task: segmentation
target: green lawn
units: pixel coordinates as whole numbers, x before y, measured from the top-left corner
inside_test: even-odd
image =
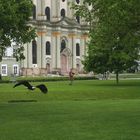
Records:
[[[0,140],[139,140],[140,138],[140,80],[121,80],[118,86],[115,81],[110,80],[106,81],[94,80],[89,80],[85,81],[74,81],[74,85],[70,86],[68,81],[58,82],[51,82],[45,83],[49,90],[48,94],[42,94],[39,90],[31,91],[26,90],[23,86],[12,89],[13,84],[0,84]],[[37,85],[36,81],[33,85]]]

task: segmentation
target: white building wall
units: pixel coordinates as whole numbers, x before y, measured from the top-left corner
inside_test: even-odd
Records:
[[[67,13],[68,5],[66,0],[64,1],[66,2],[62,2],[62,0],[61,0],[60,5],[60,12],[61,10],[61,9],[65,9],[65,13],[66,17],[68,14]]]
[[[84,32],[78,23],[77,24],[74,15],[73,17],[74,11],[74,10],[69,7],[68,3],[73,1],[74,2],[76,1],[74,0],[65,0],[65,2],[60,1],[56,0],[33,0],[33,2],[36,6],[36,12],[37,22],[32,26],[36,26],[37,32],[38,37],[36,38],[37,44],[37,63],[34,68],[32,61],[32,43],[29,43],[25,45],[25,55],[26,59],[23,62],[23,66],[22,64],[24,76],[25,75],[41,75],[43,69],[43,73],[46,73],[45,68],[46,70],[49,63],[49,69],[52,73],[55,72],[61,72],[61,68],[63,64],[63,68],[67,68],[67,70],[62,70],[63,71],[68,72],[70,68],[73,68],[75,71],[77,67],[77,61],[79,65],[79,62],[82,58],[83,54],[85,54],[85,39],[83,40],[82,36]],[[46,21],[45,9],[46,7],[50,7],[50,13],[51,21]],[[51,55],[46,55],[46,42],[49,41],[51,46]],[[61,48],[61,42],[63,38],[65,39],[66,43],[66,47],[64,50],[64,52],[60,52]],[[76,43],[80,43],[80,56],[76,57]],[[60,14],[61,13],[61,9],[65,9],[65,16],[66,16],[63,20]],[[66,67],[65,66],[62,62],[66,62]],[[79,67],[82,68],[82,66]]]

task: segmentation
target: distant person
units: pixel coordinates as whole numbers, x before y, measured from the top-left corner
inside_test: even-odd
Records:
[[[74,73],[75,74],[72,70],[71,68],[69,74],[69,79],[70,81],[69,85],[72,85],[73,83],[74,77]]]

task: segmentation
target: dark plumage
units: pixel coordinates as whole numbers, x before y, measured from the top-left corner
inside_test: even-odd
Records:
[[[37,85],[36,88],[39,88],[43,93],[47,93],[48,91],[47,87],[43,84],[39,84],[41,85]]]
[[[29,90],[34,90],[36,88],[34,87],[27,81],[21,81],[17,83],[16,83],[13,88],[17,87],[18,86],[22,85],[26,86]]]
[[[47,87],[43,84],[38,85],[34,87],[35,86],[33,86],[27,81],[21,81],[19,82],[12,87],[14,88],[18,86],[23,85],[29,89],[30,90],[35,90],[35,88],[39,88],[41,91],[41,92],[45,93],[49,92],[48,91]]]

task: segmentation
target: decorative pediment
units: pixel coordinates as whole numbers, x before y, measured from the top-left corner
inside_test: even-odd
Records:
[[[76,20],[68,18],[69,17],[65,17],[60,20],[56,22],[51,22],[52,25],[64,27],[70,28],[68,27],[75,28],[79,28],[82,26],[80,24],[76,22]]]
[[[71,25],[80,26],[80,24],[76,22],[76,20],[68,18],[69,17],[65,17],[61,19],[60,22],[61,24],[66,25]]]

